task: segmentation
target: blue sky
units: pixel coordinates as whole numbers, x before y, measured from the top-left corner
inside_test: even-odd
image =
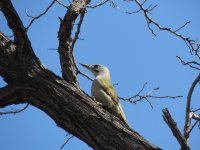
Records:
[[[153,94],[159,96],[172,95],[170,96],[182,95],[184,98],[176,99],[152,99],[150,100],[154,108],[152,109],[146,101],[140,102],[136,105],[121,101],[125,113],[128,121],[131,127],[152,143],[160,147],[165,150],[179,149],[179,145],[162,118],[162,109],[167,107],[177,123],[180,130],[183,131],[186,99],[187,93],[192,82],[199,72],[186,66],[182,66],[180,62],[176,57],[177,55],[186,60],[192,60],[196,58],[191,56],[187,47],[182,40],[164,31],[160,31],[153,27],[157,36],[153,36],[148,29],[145,19],[142,13],[128,15],[124,12],[138,9],[134,3],[126,3],[122,1],[117,2],[119,9],[113,9],[109,4],[95,9],[88,9],[81,31],[80,38],[85,39],[77,41],[74,54],[77,63],[81,62],[91,64],[104,64],[110,69],[112,82],[119,84],[115,87],[119,97],[129,97],[137,93],[145,82],[149,82],[143,94],[145,94],[157,86],[161,89]],[[0,149],[5,150],[54,150],[59,149],[66,140],[67,133],[56,125],[45,113],[33,107],[28,107],[27,111],[14,115],[8,115],[0,116],[0,142],[1,140]],[[61,75],[58,54],[56,50],[47,50],[50,48],[58,48],[58,43],[57,34],[59,26],[59,21],[58,16],[62,17],[66,10],[56,3],[45,16],[35,22],[29,30],[28,34],[35,52],[45,66],[54,71],[57,75]],[[198,14],[200,14],[200,2],[196,0],[189,1],[185,0],[152,1],[148,0],[147,4],[156,4],[159,6],[152,12],[151,17],[163,26],[170,27],[177,29],[187,21],[191,21],[190,24],[179,32],[196,40],[200,41],[200,22]],[[44,10],[51,1],[49,0],[42,1],[38,0],[20,1],[12,0],[25,26],[27,26],[30,20],[25,13],[26,8],[31,15],[36,15]],[[86,144],[74,137],[64,148],[70,150],[91,150]],[[198,150],[200,146],[199,140],[200,136],[200,131],[196,127],[192,133],[190,139],[190,145],[193,150]],[[78,76],[80,84],[83,90],[90,94],[91,81],[81,76]],[[11,32],[8,28],[5,19],[0,12],[0,30],[11,36]],[[195,109],[200,107],[199,94],[199,87],[196,87],[193,97],[192,106]],[[22,108],[24,105],[5,107],[0,111]],[[80,66],[80,70],[92,76],[87,70]],[[4,86],[5,84],[1,78],[0,85]],[[94,4],[99,1],[93,1]]]

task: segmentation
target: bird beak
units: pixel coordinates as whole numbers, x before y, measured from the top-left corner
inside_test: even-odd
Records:
[[[81,65],[91,71],[93,70],[93,66],[91,65],[79,63]]]

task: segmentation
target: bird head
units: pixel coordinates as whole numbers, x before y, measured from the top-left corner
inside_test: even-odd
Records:
[[[96,65],[92,65],[84,64],[80,63],[82,66],[86,68],[93,73],[96,78],[98,75],[102,75],[106,76],[110,78],[110,74],[108,68],[106,66],[98,64]]]

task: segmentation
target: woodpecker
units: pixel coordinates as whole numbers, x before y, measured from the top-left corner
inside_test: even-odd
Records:
[[[95,78],[93,81],[91,89],[92,96],[94,96],[97,101],[101,103],[103,108],[104,108],[114,115],[127,124],[126,118],[121,105],[113,85],[111,82],[109,69],[105,66],[99,64],[97,65],[91,65],[79,63],[86,68],[94,74]]]

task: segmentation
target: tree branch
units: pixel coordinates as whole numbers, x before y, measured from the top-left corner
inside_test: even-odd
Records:
[[[195,114],[194,112],[190,112],[189,117],[190,118],[194,119],[195,120],[200,121],[200,115]]]
[[[62,71],[62,75],[65,80],[69,83],[73,84],[74,85],[78,85],[76,77],[77,73],[77,66],[76,66],[73,54],[73,48],[72,43],[75,44],[75,40],[73,43],[72,36],[72,32],[74,25],[75,21],[79,15],[80,14],[85,10],[85,7],[88,3],[88,1],[85,1],[79,0],[77,1],[73,1],[69,7],[69,8],[62,21],[61,20],[60,28],[58,33],[59,41],[59,47],[58,47],[60,58],[60,62]]]
[[[181,57],[177,56],[176,56],[181,62],[183,65],[187,65],[192,68],[198,70],[200,70],[200,69],[199,66],[200,68],[200,63],[199,63],[195,61],[191,61],[187,62],[181,59]]]
[[[0,112],[0,115],[10,114],[14,114],[19,113],[23,111],[28,108],[29,104],[26,104],[26,106],[22,108],[17,110],[13,110],[4,112]]]
[[[32,16],[28,14],[27,9],[26,11],[26,15],[31,18],[32,18],[29,24],[26,28],[26,30],[28,30],[35,20],[39,19],[41,17],[47,13],[48,11],[53,5],[56,1],[57,0],[53,0],[50,4],[45,10],[45,11],[40,14],[37,16]]]
[[[179,31],[191,22],[189,21],[187,22],[183,25],[177,29],[176,30],[172,30],[172,29],[167,27],[163,27],[158,23],[152,19],[149,15],[152,10],[155,9],[156,5],[154,6],[150,5],[148,8],[144,8],[143,6],[146,1],[146,0],[142,3],[139,2],[139,0],[127,0],[127,2],[131,1],[135,1],[138,6],[139,6],[139,10],[132,12],[127,12],[127,14],[131,14],[140,12],[141,11],[143,12],[147,23],[147,25],[149,29],[154,36],[156,36],[156,35],[153,29],[151,28],[151,24],[152,24],[160,30],[166,31],[178,37],[184,41],[190,50],[192,54],[192,52],[194,52],[196,56],[200,59],[199,52],[200,44],[198,43],[194,40],[192,40],[188,37],[186,37],[176,32]]]
[[[59,148],[62,149],[63,149],[66,144],[75,136],[72,135],[69,137],[68,138],[64,144]],[[71,134],[67,134],[66,136],[70,135]]]
[[[175,136],[181,147],[181,150],[190,150],[190,147],[188,146],[186,141],[184,137],[181,133],[177,126],[176,122],[174,121],[169,112],[167,108],[163,109],[163,118],[166,123],[171,130],[174,136]]]
[[[168,98],[173,99],[180,98],[183,96],[156,96],[152,95],[154,91],[160,90],[158,89],[160,88],[155,88],[152,90],[143,95],[144,94],[141,94],[144,90],[147,84],[147,82],[146,82],[138,93],[133,96],[132,96],[128,98],[118,97],[120,99],[125,101],[129,101],[131,103],[137,104],[137,102],[144,100],[146,100],[149,104],[151,107],[152,109],[153,107],[153,106],[149,100],[149,98],[153,98],[162,99]]]
[[[93,6],[89,5],[87,5],[87,8],[95,8],[103,5],[112,0],[103,0],[97,4]]]
[[[9,26],[12,30],[14,35],[14,43],[15,43],[17,47],[17,51],[20,58],[21,58],[26,55],[30,55],[30,54],[36,57],[32,49],[31,44],[26,33],[26,29],[24,27],[22,22],[19,17],[10,0],[0,0],[0,6],[4,15],[7,20]],[[24,59],[19,59],[22,60]]]
[[[195,79],[192,84],[189,90],[187,98],[186,110],[185,111],[186,113],[185,118],[184,133],[184,137],[186,140],[187,141],[189,137],[190,127],[191,121],[190,114],[191,108],[190,110],[191,106],[191,100],[194,89],[197,84],[200,80],[200,73]]]
[[[0,108],[13,104],[26,103],[30,104],[38,108],[46,113],[55,121],[58,126],[62,128],[66,131],[82,140],[86,143],[93,148],[98,150],[107,149],[117,150],[118,149],[128,150],[133,149],[156,150],[161,149],[151,144],[147,141],[140,135],[129,127],[119,119],[102,108],[97,102],[92,99],[86,94],[79,89],[78,87],[68,83],[64,80],[57,76],[46,68],[41,66],[37,64],[29,64],[28,68],[23,66],[19,61],[15,61],[15,63],[12,63],[13,59],[6,59],[8,66],[0,63],[0,67],[7,70],[7,77],[12,79],[8,86],[1,88],[0,93]],[[6,57],[11,58],[12,53],[9,53],[10,46],[4,51],[8,53],[6,53]],[[5,53],[0,53],[0,57],[5,55]],[[26,63],[29,61],[34,61],[30,59],[36,59],[31,57]],[[24,71],[18,71],[24,68]],[[14,71],[16,74],[11,73]]]
[[[14,84],[12,85],[8,85],[2,88],[0,88],[0,108],[1,108],[14,104],[25,103],[27,98],[30,98],[29,93],[33,91],[33,89],[29,87],[28,87],[25,85],[18,85]]]
[[[83,22],[84,17],[86,12],[86,9],[84,9],[80,15],[80,19],[78,25],[77,26],[77,30],[75,34],[75,36],[72,42],[72,49],[74,49],[74,46],[76,42],[79,37],[81,26]]]

